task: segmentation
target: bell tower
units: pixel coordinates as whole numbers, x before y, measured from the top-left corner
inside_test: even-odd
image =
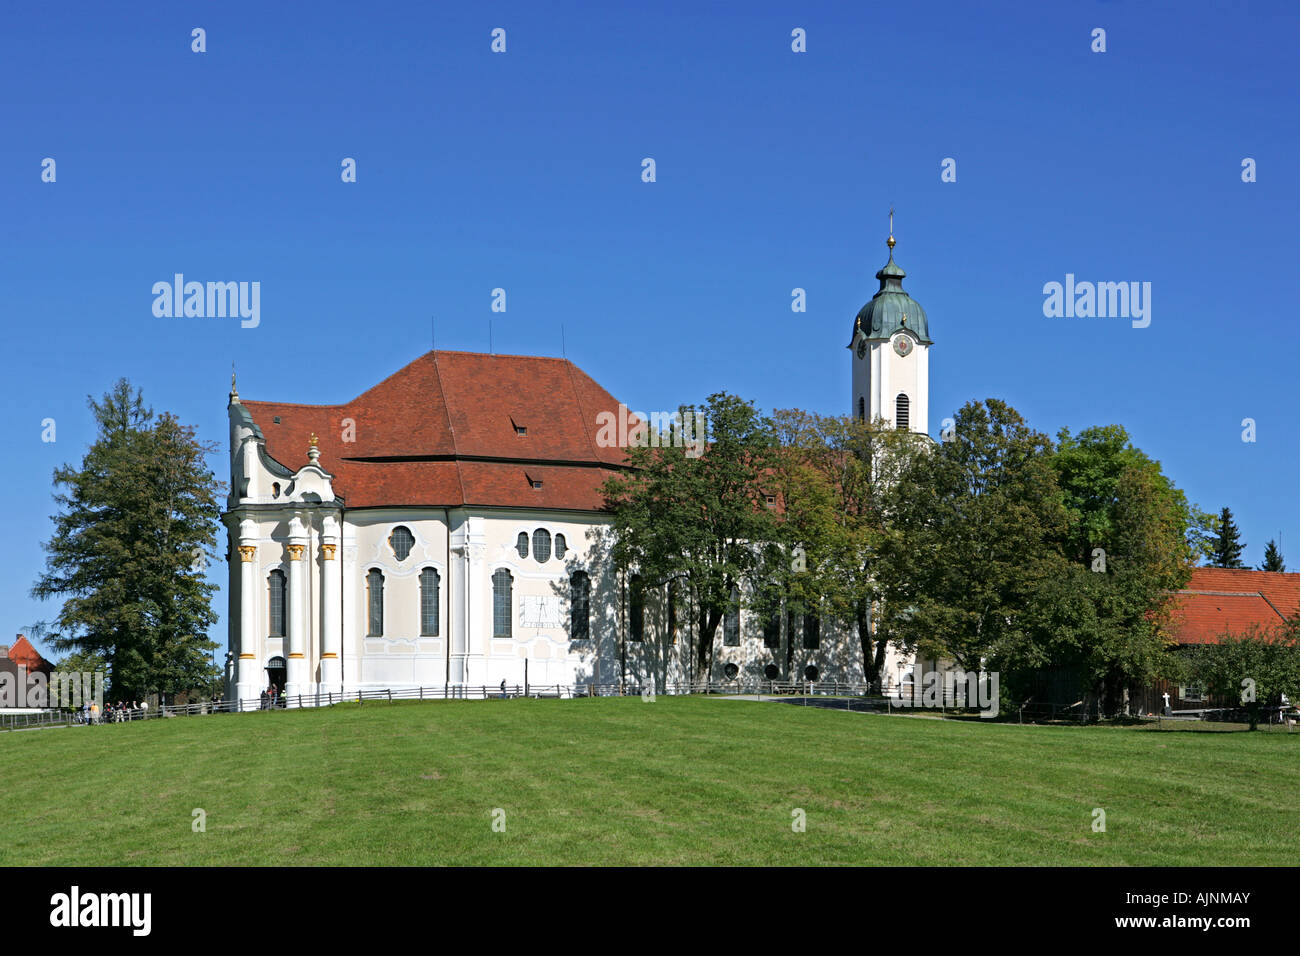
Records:
[[[892,228],[893,213],[890,209],[889,260],[875,275],[881,286],[870,301],[857,313],[849,346],[851,353],[851,415],[871,421],[879,418],[899,429],[928,435],[928,350],[933,343],[929,336],[927,316],[923,308],[903,290],[902,281],[906,274],[893,260],[894,239]]]

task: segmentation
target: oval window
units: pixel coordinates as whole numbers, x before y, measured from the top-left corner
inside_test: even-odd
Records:
[[[543,563],[549,560],[551,552],[551,535],[546,529],[536,529],[533,535],[532,542],[534,557],[536,561]]]

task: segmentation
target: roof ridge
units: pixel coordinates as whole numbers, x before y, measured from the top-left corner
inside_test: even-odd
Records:
[[[595,445],[588,427],[586,416],[587,412],[574,376],[575,365],[566,358],[564,360],[571,387],[581,415],[583,416],[582,427],[583,434],[591,451],[593,460],[602,464],[602,459]]]
[[[1286,622],[1286,616],[1278,609],[1264,592],[1260,590],[1259,595],[1270,607],[1278,616],[1282,621]]]
[[[313,408],[313,409],[328,408],[343,408],[350,404],[350,402],[339,404],[335,403],[325,404],[315,404],[290,402],[272,401],[256,399],[241,398],[241,404],[247,404],[272,405],[280,407]]]
[[[464,479],[460,463],[460,455],[453,423],[450,414],[450,410],[441,381],[441,371],[438,361],[437,349],[433,349],[429,354],[432,358],[437,385],[443,408],[449,435],[451,440],[457,479],[461,492],[462,501],[466,499]]]
[[[1255,596],[1264,597],[1263,591],[1219,591],[1199,589],[1186,589],[1177,593],[1193,594],[1211,596],[1247,596],[1251,597]]]

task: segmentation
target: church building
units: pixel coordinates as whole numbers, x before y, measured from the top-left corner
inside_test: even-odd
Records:
[[[863,681],[861,645],[851,626],[811,618],[761,622],[747,611],[730,614],[717,631],[712,674],[695,674],[693,616],[669,586],[643,592],[612,566],[600,485],[624,467],[624,453],[597,440],[602,422],[619,415],[620,402],[573,363],[557,358],[437,351],[426,353],[357,397],[335,406],[242,399],[232,384],[229,400],[231,490],[224,518],[229,536],[227,695],[250,701],[272,683],[291,701],[360,690],[426,688],[453,694],[507,684],[659,686],[688,681]],[[876,275],[881,288],[856,316],[850,340],[852,415],[884,419],[920,435],[928,432],[928,325],[925,311],[903,291],[891,234],[889,260]],[[908,676],[912,663],[891,649],[883,678],[888,688]]]

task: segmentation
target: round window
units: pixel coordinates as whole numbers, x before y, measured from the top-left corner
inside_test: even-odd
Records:
[[[808,665],[804,670],[804,674],[805,680],[814,682],[818,680],[819,674],[818,668],[814,665]]]
[[[724,675],[729,680],[734,680],[737,676],[739,672],[739,668],[737,664],[730,662],[724,666]]]
[[[774,664],[767,664],[764,670],[765,678],[769,680],[776,680],[779,675],[779,668]]]

